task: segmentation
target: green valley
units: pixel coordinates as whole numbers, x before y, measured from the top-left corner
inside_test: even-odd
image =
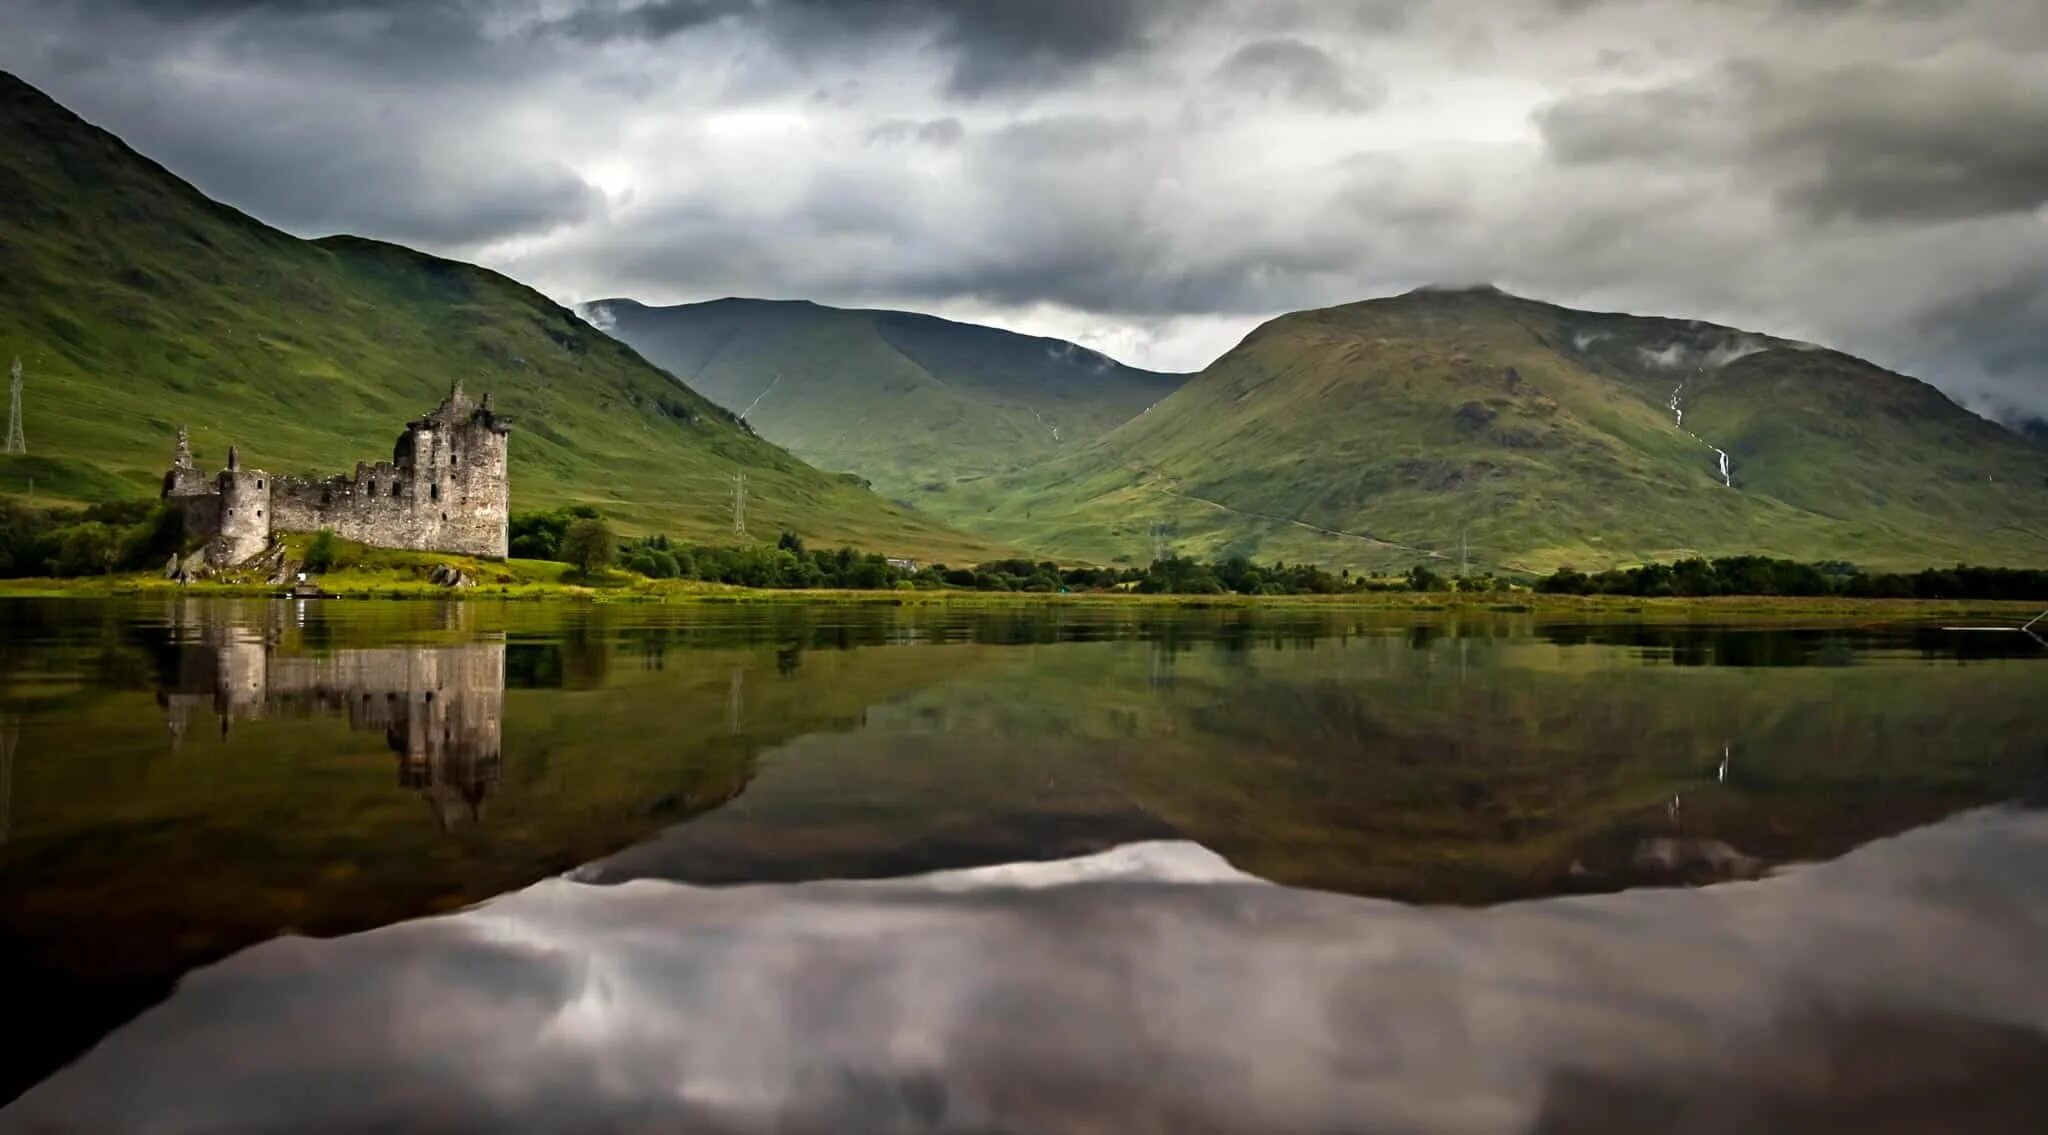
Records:
[[[808,462],[833,472],[855,472],[881,491],[951,521],[972,520],[952,506],[954,486],[1034,467],[1098,438],[1177,389],[1187,376],[1138,371],[1078,345],[905,312],[837,309],[806,302],[731,299],[658,309],[626,300],[600,300],[583,308],[591,319]]]
[[[28,455],[0,457],[0,491],[56,503],[154,496],[179,424],[189,424],[198,457],[216,468],[234,442],[248,464],[280,472],[339,471],[386,456],[403,423],[434,406],[457,377],[517,420],[510,458],[514,509],[593,504],[626,528],[729,540],[732,474],[748,476],[747,516],[756,533],[792,529],[818,544],[848,543],[888,553],[967,562],[1001,553],[991,542],[962,536],[867,491],[852,478],[817,471],[541,294],[484,269],[357,237],[299,240],[218,203],[12,76],[0,72],[0,368],[17,355],[24,365]]]

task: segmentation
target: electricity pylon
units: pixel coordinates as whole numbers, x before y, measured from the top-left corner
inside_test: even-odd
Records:
[[[22,398],[23,382],[21,361],[17,356],[12,363],[10,386],[10,413],[5,448],[7,454],[27,454],[22,417]]]
[[[747,533],[745,513],[747,490],[747,476],[743,470],[732,475],[733,491],[732,506],[733,522],[733,533],[744,537]]]

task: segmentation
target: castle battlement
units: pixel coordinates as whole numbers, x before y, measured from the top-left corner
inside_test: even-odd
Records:
[[[467,398],[459,379],[434,412],[406,424],[389,462],[358,462],[353,473],[320,478],[280,476],[241,467],[237,450],[230,446],[227,467],[211,478],[193,460],[186,431],[180,428],[172,467],[164,476],[163,499],[183,514],[188,535],[207,541],[207,562],[217,567],[239,564],[265,551],[275,533],[331,531],[338,536],[374,546],[495,557],[507,554],[509,511],[507,447],[512,421],[494,410],[487,394],[480,403]]]

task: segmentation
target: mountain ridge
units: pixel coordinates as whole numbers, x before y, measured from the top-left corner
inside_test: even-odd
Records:
[[[1242,554],[1381,570],[1418,557],[1455,561],[1470,546],[1479,566],[1522,571],[1748,551],[1906,566],[1966,559],[2027,564],[2048,556],[2048,462],[2014,434],[1956,404],[1932,386],[1825,347],[1696,320],[1580,311],[1487,288],[1428,289],[1274,317],[1146,414],[1041,467],[967,489],[957,515],[983,517],[978,529],[1033,548],[1111,559],[1139,560],[1161,543],[1193,554]]]
[[[1109,430],[1176,389],[1186,376],[1140,370],[1070,342],[905,311],[827,306],[806,300],[725,299],[657,308],[628,299],[592,300],[581,311],[796,454],[826,469],[856,472],[883,492],[946,518],[946,485],[1014,471]]]
[[[370,238],[342,235],[302,241],[208,196],[18,78],[0,71],[0,354],[24,359],[29,456],[0,459],[0,489],[63,501],[152,494],[178,424],[189,424],[201,458],[215,461],[236,441],[248,462],[281,471],[342,470],[387,451],[404,422],[435,404],[457,375],[520,422],[511,450],[515,509],[593,503],[627,527],[707,540],[725,535],[731,472],[750,475],[749,514],[764,531],[788,526],[811,539],[928,557],[977,558],[1000,550],[867,493],[853,480],[817,471],[750,432],[736,418],[542,294],[498,272]]]

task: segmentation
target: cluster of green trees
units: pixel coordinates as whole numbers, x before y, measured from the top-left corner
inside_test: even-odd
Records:
[[[1763,596],[1881,598],[2048,600],[2048,571],[1967,566],[1907,573],[1871,573],[1839,561],[1809,563],[1755,556],[1697,559],[1589,574],[1566,567],[1536,583],[1537,591],[1554,594],[1699,597],[1712,596]]]
[[[1166,557],[1142,569],[1132,569],[1119,576],[1119,582],[1131,583],[1138,592],[1164,594],[1310,595],[1389,591],[1497,590],[1507,586],[1490,575],[1450,581],[1427,566],[1418,565],[1398,579],[1378,579],[1366,576],[1354,576],[1347,570],[1334,575],[1316,565],[1276,563],[1264,566],[1241,556],[1207,563],[1183,557]]]
[[[510,523],[509,550],[513,557],[567,562],[587,578],[616,566],[655,579],[702,580],[765,588],[831,588],[886,589],[913,582],[921,575],[894,567],[881,555],[859,553],[850,548],[811,551],[797,535],[785,532],[777,543],[736,546],[688,544],[660,534],[622,541],[592,507],[574,506],[550,512],[514,515]]]
[[[121,502],[95,505],[82,509],[38,509],[0,497],[0,577],[60,576],[73,577],[162,568],[171,555],[184,551],[182,520],[175,512],[154,502]]]
[[[723,545],[689,544],[659,535],[620,541],[593,508],[575,506],[550,512],[515,515],[511,521],[510,552],[513,557],[569,562],[586,577],[616,566],[654,579],[691,579],[770,589],[952,589],[998,592],[1050,593],[1125,589],[1147,593],[1276,595],[1331,594],[1377,590],[1492,590],[1507,586],[1489,576],[1452,582],[1420,565],[1399,580],[1376,580],[1344,572],[1333,574],[1313,565],[1257,564],[1242,556],[1208,563],[1180,557],[1163,558],[1144,568],[1063,568],[1055,562],[1009,559],[956,568],[941,564],[913,566],[849,548],[809,549],[795,533],[784,532],[775,544]]]

